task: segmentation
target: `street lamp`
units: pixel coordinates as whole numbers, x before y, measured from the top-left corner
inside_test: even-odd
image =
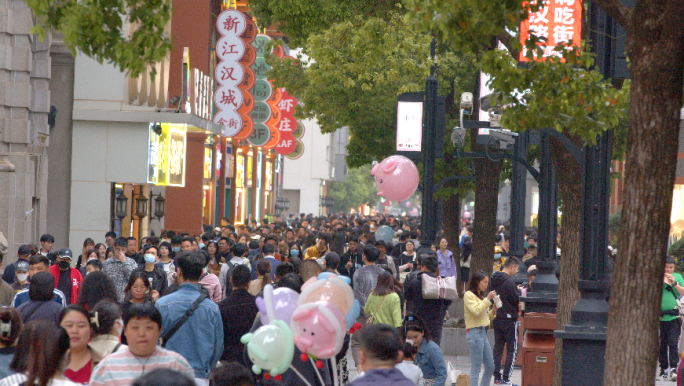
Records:
[[[151,194],[150,210],[151,210],[152,202],[154,202],[154,210],[151,215],[151,219],[155,219],[160,220],[164,217],[165,213],[165,200],[163,196],[159,192],[154,199],[155,194]]]
[[[128,196],[127,198],[123,192],[116,197],[116,208],[115,212],[116,216],[120,219],[125,218],[127,215],[127,206]]]
[[[137,219],[142,219],[147,216],[148,211],[148,207],[147,203],[150,200],[141,193],[138,195],[134,196],[135,198],[135,204],[136,208],[135,215],[139,218]]]

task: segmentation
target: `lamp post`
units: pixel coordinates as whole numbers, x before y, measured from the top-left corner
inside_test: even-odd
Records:
[[[433,38],[430,48],[433,61],[429,76],[426,81],[425,96],[425,113],[423,136],[423,173],[422,194],[423,198],[421,223],[423,229],[420,242],[421,247],[419,253],[432,253],[430,247],[434,242],[436,235],[436,204],[434,198],[434,173],[436,140],[435,135],[437,131],[437,92],[438,82],[434,75],[435,71],[434,59],[435,57],[436,39]]]
[[[121,219],[125,218],[127,215],[128,209],[128,196],[127,198],[123,192],[116,197],[116,208],[115,213],[117,218]]]
[[[156,219],[160,221],[165,215],[165,199],[160,193],[156,195],[151,193],[150,197],[150,209],[151,219]],[[152,210],[152,205],[154,205],[154,210]]]

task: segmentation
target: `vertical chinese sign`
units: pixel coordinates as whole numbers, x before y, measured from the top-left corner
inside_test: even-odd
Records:
[[[254,106],[251,115],[254,125],[254,130],[247,140],[251,145],[259,147],[264,146],[270,139],[270,130],[266,125],[271,116],[271,109],[267,102],[272,93],[272,87],[266,76],[267,71],[271,69],[266,63],[264,56],[266,48],[266,44],[272,39],[267,35],[259,34],[254,41],[253,44],[256,51],[256,59],[252,67],[256,79],[252,92],[254,99]]]
[[[246,22],[246,26],[241,38],[246,47],[245,52],[239,63],[244,67],[244,74],[243,79],[237,86],[243,94],[243,104],[238,110],[242,120],[243,127],[241,131],[232,138],[237,140],[245,140],[252,134],[254,127],[254,123],[250,115],[254,107],[254,99],[252,92],[255,82],[255,75],[252,66],[256,59],[256,51],[252,43],[257,35],[257,28],[256,24],[251,17],[245,15]]]
[[[562,43],[567,45],[572,41],[570,45],[579,49],[581,37],[582,4],[581,0],[537,0],[542,2],[542,6],[537,12],[531,13],[528,18],[521,23],[520,30],[520,40],[523,47],[520,53],[519,60],[525,62],[530,60],[526,57],[527,51],[525,43],[531,34],[541,38],[542,37],[546,38],[546,42],[538,44],[543,50],[543,57],[557,56],[561,57],[563,53],[553,50],[557,45]],[[534,58],[538,60],[541,58]]]
[[[246,23],[246,18],[243,13],[234,9],[230,9],[222,12],[217,19],[217,29],[221,36],[216,45],[216,53],[219,59],[215,72],[215,78],[218,84],[214,97],[214,101],[217,111],[214,117],[214,122],[223,125],[222,136],[232,137],[239,133],[243,128],[242,118],[238,110],[243,104],[243,93],[238,87],[244,76],[244,69],[240,62],[246,52],[246,46],[240,36],[245,31]]]

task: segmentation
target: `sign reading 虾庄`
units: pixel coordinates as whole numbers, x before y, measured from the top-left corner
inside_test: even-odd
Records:
[[[150,124],[149,137],[148,160],[148,171],[147,182],[159,186],[170,186],[183,187],[185,183],[186,139],[186,124],[175,124],[163,123],[159,125],[162,127],[161,134],[155,133],[153,129],[157,124]]]
[[[520,52],[519,60],[525,62],[530,61],[526,56],[528,51],[525,44],[531,34],[540,37],[546,38],[546,42],[538,44],[543,50],[543,57],[558,56],[562,56],[562,53],[553,49],[561,43],[579,48],[581,39],[582,4],[582,0],[535,0],[543,2],[538,12],[530,13],[529,17],[520,24],[520,40],[523,48]],[[536,58],[535,56],[534,60],[541,60],[544,58]]]

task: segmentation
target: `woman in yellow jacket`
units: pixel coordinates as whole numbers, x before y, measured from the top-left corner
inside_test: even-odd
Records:
[[[491,309],[496,292],[491,290],[485,297],[484,294],[489,285],[489,278],[486,273],[482,271],[478,271],[471,277],[468,290],[464,295],[464,305],[465,311],[466,335],[470,353],[471,366],[470,381],[470,386],[490,386],[494,370],[494,363],[492,350],[487,337],[487,328],[496,314],[496,305]],[[485,366],[481,381],[479,377],[481,363]]]

